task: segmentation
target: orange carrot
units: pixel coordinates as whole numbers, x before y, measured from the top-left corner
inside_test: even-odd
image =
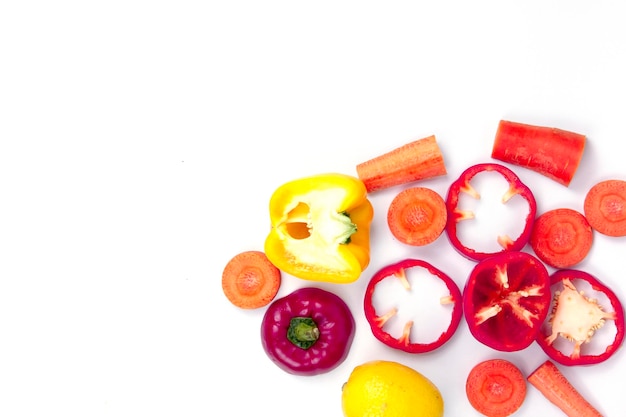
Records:
[[[551,127],[531,125],[509,121],[501,120],[498,126],[492,150],[492,157],[500,160],[530,169],[556,181],[568,187],[583,157],[586,139],[584,135]]]
[[[567,268],[579,263],[586,257],[590,250],[593,242],[593,231],[584,215],[570,208],[560,208],[548,211],[539,216],[534,222],[530,240],[530,244],[536,255],[547,264],[556,268]]]
[[[602,417],[599,411],[594,408],[571,384],[567,379],[560,371],[555,364],[548,360],[542,364],[527,377],[528,382],[536,388],[551,402],[564,412],[568,417]]]
[[[436,240],[442,233],[445,227],[447,219],[447,211],[445,202],[439,194],[431,189],[423,187],[413,187],[401,191],[392,201],[389,207],[387,217],[388,225],[393,236],[401,242],[409,245],[418,246],[426,245]]]
[[[378,190],[447,174],[443,157],[434,135],[409,143],[361,163],[356,166],[357,176],[365,185],[368,192],[373,192]]]
[[[281,273],[279,269],[270,262],[264,252],[258,251],[246,251],[237,254],[227,263],[223,271],[222,278],[222,284],[223,292],[232,304],[243,309],[254,309],[267,305],[275,298],[281,283]]]
[[[587,219],[593,229],[607,236],[626,236],[626,181],[613,179],[602,181],[594,185],[588,192],[584,201],[584,212]]]
[[[526,397],[526,381],[523,374],[515,364],[503,359],[490,359],[477,364],[469,373],[466,383],[466,394],[471,405],[482,414],[489,417],[505,417],[513,414],[520,408]]]

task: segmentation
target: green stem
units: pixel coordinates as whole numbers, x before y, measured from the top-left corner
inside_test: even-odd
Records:
[[[303,349],[308,349],[316,342],[320,334],[319,330],[315,322],[309,317],[293,317],[290,321],[287,337],[294,345]]]

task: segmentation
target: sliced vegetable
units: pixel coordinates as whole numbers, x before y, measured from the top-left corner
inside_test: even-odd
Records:
[[[615,237],[626,236],[626,181],[613,179],[602,181],[594,185],[587,193],[584,202],[584,213],[592,228],[602,234]]]
[[[447,174],[444,159],[434,135],[411,142],[361,163],[356,166],[357,175],[364,183],[368,192],[372,192],[415,181],[427,179]]]
[[[447,219],[447,211],[444,199],[434,190],[424,187],[413,187],[401,191],[392,201],[388,209],[387,222],[393,236],[401,242],[409,245],[422,246],[433,242],[441,235],[445,227]]]
[[[313,287],[304,287],[296,290],[284,297],[276,300],[268,307],[262,321],[261,332],[263,348],[270,359],[285,372],[297,375],[311,376],[329,372],[341,364],[347,358],[355,333],[355,321],[347,304],[337,295],[324,289]]]
[[[545,266],[536,257],[524,252],[505,252],[480,261],[474,268],[466,282],[463,295],[464,314],[471,333],[480,343],[500,351],[517,351],[528,347],[534,340],[540,331],[540,327],[548,314],[551,296],[549,284],[549,276]]]
[[[567,208],[560,208],[547,211],[535,219],[530,240],[530,244],[538,258],[547,264],[556,268],[568,268],[581,262],[587,255],[592,247],[593,239],[593,231],[587,220],[582,214],[575,210]]]
[[[584,135],[556,128],[524,124],[505,120],[500,120],[492,150],[492,158],[533,170],[565,186],[569,185],[581,161],[585,146],[586,139]]]
[[[232,304],[243,309],[254,309],[262,307],[270,303],[275,297],[281,285],[281,271],[269,261],[265,253],[258,251],[246,251],[237,254],[229,260],[223,271],[222,278],[222,287],[225,295]]]
[[[528,376],[527,380],[533,386],[547,399],[569,417],[602,417],[602,414],[590,404],[562,373],[555,364],[548,360],[542,364]]]
[[[408,259],[386,266],[377,272],[369,282],[365,292],[364,305],[365,316],[375,337],[389,347],[411,353],[425,353],[436,349],[448,341],[453,335],[457,329],[462,316],[462,296],[460,290],[456,284],[449,276],[425,261],[414,259]],[[416,305],[410,298],[406,304],[399,302],[412,291],[411,279],[408,277],[409,273],[418,280],[424,279],[423,275],[441,280],[445,287],[444,292],[439,295],[438,305],[428,310],[426,317],[412,317],[413,309]],[[445,310],[444,314],[447,322],[444,328],[437,331],[435,340],[417,341],[419,333],[425,330],[417,325],[417,334],[413,334],[413,323],[427,323],[440,314],[438,306]],[[382,286],[399,284],[406,294],[386,294],[385,298],[390,306],[382,311],[375,298],[379,297],[377,291],[383,291]],[[394,336],[386,325],[401,315],[405,315],[405,309],[409,311],[408,320],[404,323],[400,336]]]
[[[270,201],[270,210],[271,230],[265,241],[265,252],[272,263],[283,271],[301,279],[339,283],[349,283],[355,281],[367,266],[370,258],[370,226],[373,216],[373,207],[368,199],[364,184],[357,178],[341,174],[322,174],[291,181],[279,187],[273,194]]]
[[[536,202],[532,192],[517,176],[514,172],[502,165],[491,163],[483,163],[469,167],[450,185],[446,199],[446,203],[448,211],[448,218],[445,230],[451,243],[459,253],[472,260],[481,260],[501,252],[521,250],[529,240],[536,212]],[[478,174],[493,172],[501,175],[507,182],[509,187],[501,198],[501,203],[505,204],[515,196],[518,195],[526,201],[528,209],[524,219],[524,226],[520,234],[514,238],[505,234],[500,234],[494,237],[502,249],[498,251],[476,250],[465,245],[459,235],[459,222],[475,219],[474,211],[464,210],[460,207],[461,194],[465,194],[475,199],[480,199],[481,195],[472,185],[472,181]]]
[[[503,359],[490,359],[479,363],[472,368],[466,380],[466,395],[473,408],[483,415],[490,417],[507,417],[516,412],[522,405],[526,397],[526,379],[518,367],[511,362]]]
[[[609,359],[623,343],[625,331],[624,322],[624,311],[621,303],[614,292],[592,275],[584,271],[569,269],[561,269],[552,274],[550,278],[553,292],[552,311],[537,338],[537,342],[550,358],[559,363],[567,366],[596,364]],[[597,333],[602,333],[600,345],[591,341]],[[600,296],[607,300],[604,306],[599,302]],[[615,326],[604,326],[610,320]]]

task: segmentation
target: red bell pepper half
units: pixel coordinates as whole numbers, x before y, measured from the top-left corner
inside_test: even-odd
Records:
[[[605,361],[614,354],[623,342],[625,330],[624,321],[624,311],[621,303],[614,292],[599,280],[587,272],[570,269],[562,269],[553,273],[550,278],[553,292],[552,311],[537,338],[538,343],[550,358],[566,366],[595,364]],[[606,322],[612,322],[614,326],[608,326]]]
[[[507,251],[521,251],[530,238],[537,208],[536,201],[532,192],[519,178],[515,173],[505,166],[494,163],[475,164],[467,169],[449,187],[446,199],[446,203],[448,211],[448,220],[446,226],[446,232],[450,242],[456,250],[468,259],[479,261],[495,254]],[[524,226],[519,236],[513,238],[505,234],[500,234],[494,238],[502,249],[498,251],[483,251],[468,247],[464,244],[459,236],[458,223],[462,221],[467,221],[475,218],[475,212],[468,210],[463,210],[460,206],[461,193],[465,193],[476,199],[480,199],[481,195],[471,184],[472,179],[482,172],[496,172],[502,176],[509,186],[501,198],[501,203],[504,204],[517,195],[521,196],[526,202],[528,206],[528,211],[524,219]]]
[[[355,334],[355,321],[349,307],[338,295],[316,287],[305,287],[294,291],[285,297],[276,300],[268,307],[263,318],[261,327],[262,345],[267,355],[279,368],[291,374],[311,376],[328,372],[340,365],[346,359]]]
[[[364,301],[365,316],[371,328],[373,335],[387,346],[410,353],[423,353],[433,351],[445,343],[452,337],[459,325],[462,315],[462,295],[458,286],[449,276],[425,261],[414,259],[407,259],[380,269],[372,278],[367,285]],[[409,294],[392,294],[386,297],[388,304],[394,305],[389,310],[377,311],[376,290],[382,291],[382,283],[391,284],[399,283],[406,292],[412,292],[411,281],[407,276],[410,270],[411,275],[415,273],[415,279],[423,279],[422,273],[442,281],[445,286],[445,293],[440,295],[439,304],[447,310],[450,305],[452,311],[444,312],[432,312],[433,319],[436,313],[449,314],[450,318],[448,323],[435,340],[426,342],[418,342],[413,340],[412,335],[414,323],[427,323],[432,317],[412,317],[405,322],[399,337],[393,336],[386,325],[405,313],[402,309],[411,310],[411,315],[414,306],[411,300],[404,301],[408,304],[401,303],[400,299]],[[416,326],[418,334],[422,332],[422,328]]]
[[[545,266],[535,257],[525,252],[505,252],[483,260],[476,264],[466,282],[463,294],[464,313],[470,332],[481,343],[496,350],[509,352],[521,350],[527,347],[535,340],[542,324],[548,315],[551,297],[549,275]]]

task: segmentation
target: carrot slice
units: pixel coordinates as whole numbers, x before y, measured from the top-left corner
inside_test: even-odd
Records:
[[[514,413],[520,408],[526,397],[526,380],[519,368],[509,361],[502,359],[490,359],[477,364],[469,373],[466,383],[466,394],[471,405],[482,414],[489,417],[505,417]]]
[[[412,187],[404,190],[397,194],[390,204],[387,217],[388,225],[393,236],[401,242],[409,245],[418,246],[426,245],[434,241],[443,233],[447,220],[447,211],[445,202],[439,194],[430,188],[422,187]]]
[[[573,386],[561,372],[553,362],[547,360],[528,376],[527,381],[536,388],[552,403],[565,413],[568,417],[602,417],[599,411],[594,408]]]
[[[614,179],[599,182],[592,187],[588,192],[584,201],[584,212],[586,217],[592,228],[602,234],[615,237],[622,236],[626,236],[626,181]]]
[[[556,268],[563,268],[570,267],[582,261],[590,251],[593,241],[593,232],[591,227],[584,215],[575,210],[567,208],[561,208],[548,211],[539,216],[534,222],[530,240],[530,244],[536,255],[545,263]]]
[[[584,150],[586,139],[584,135],[551,127],[537,126],[502,120],[500,120],[492,150],[493,158],[530,169],[556,181],[565,186],[569,185],[581,161]]]
[[[356,165],[357,176],[365,185],[368,193],[398,185],[443,175],[447,173],[443,157],[434,135],[411,142],[361,163]]]
[[[243,309],[255,309],[267,305],[275,298],[281,283],[281,273],[279,269],[270,262],[264,252],[258,251],[246,251],[237,254],[227,263],[223,271],[222,278],[222,284],[223,292],[232,304]]]

